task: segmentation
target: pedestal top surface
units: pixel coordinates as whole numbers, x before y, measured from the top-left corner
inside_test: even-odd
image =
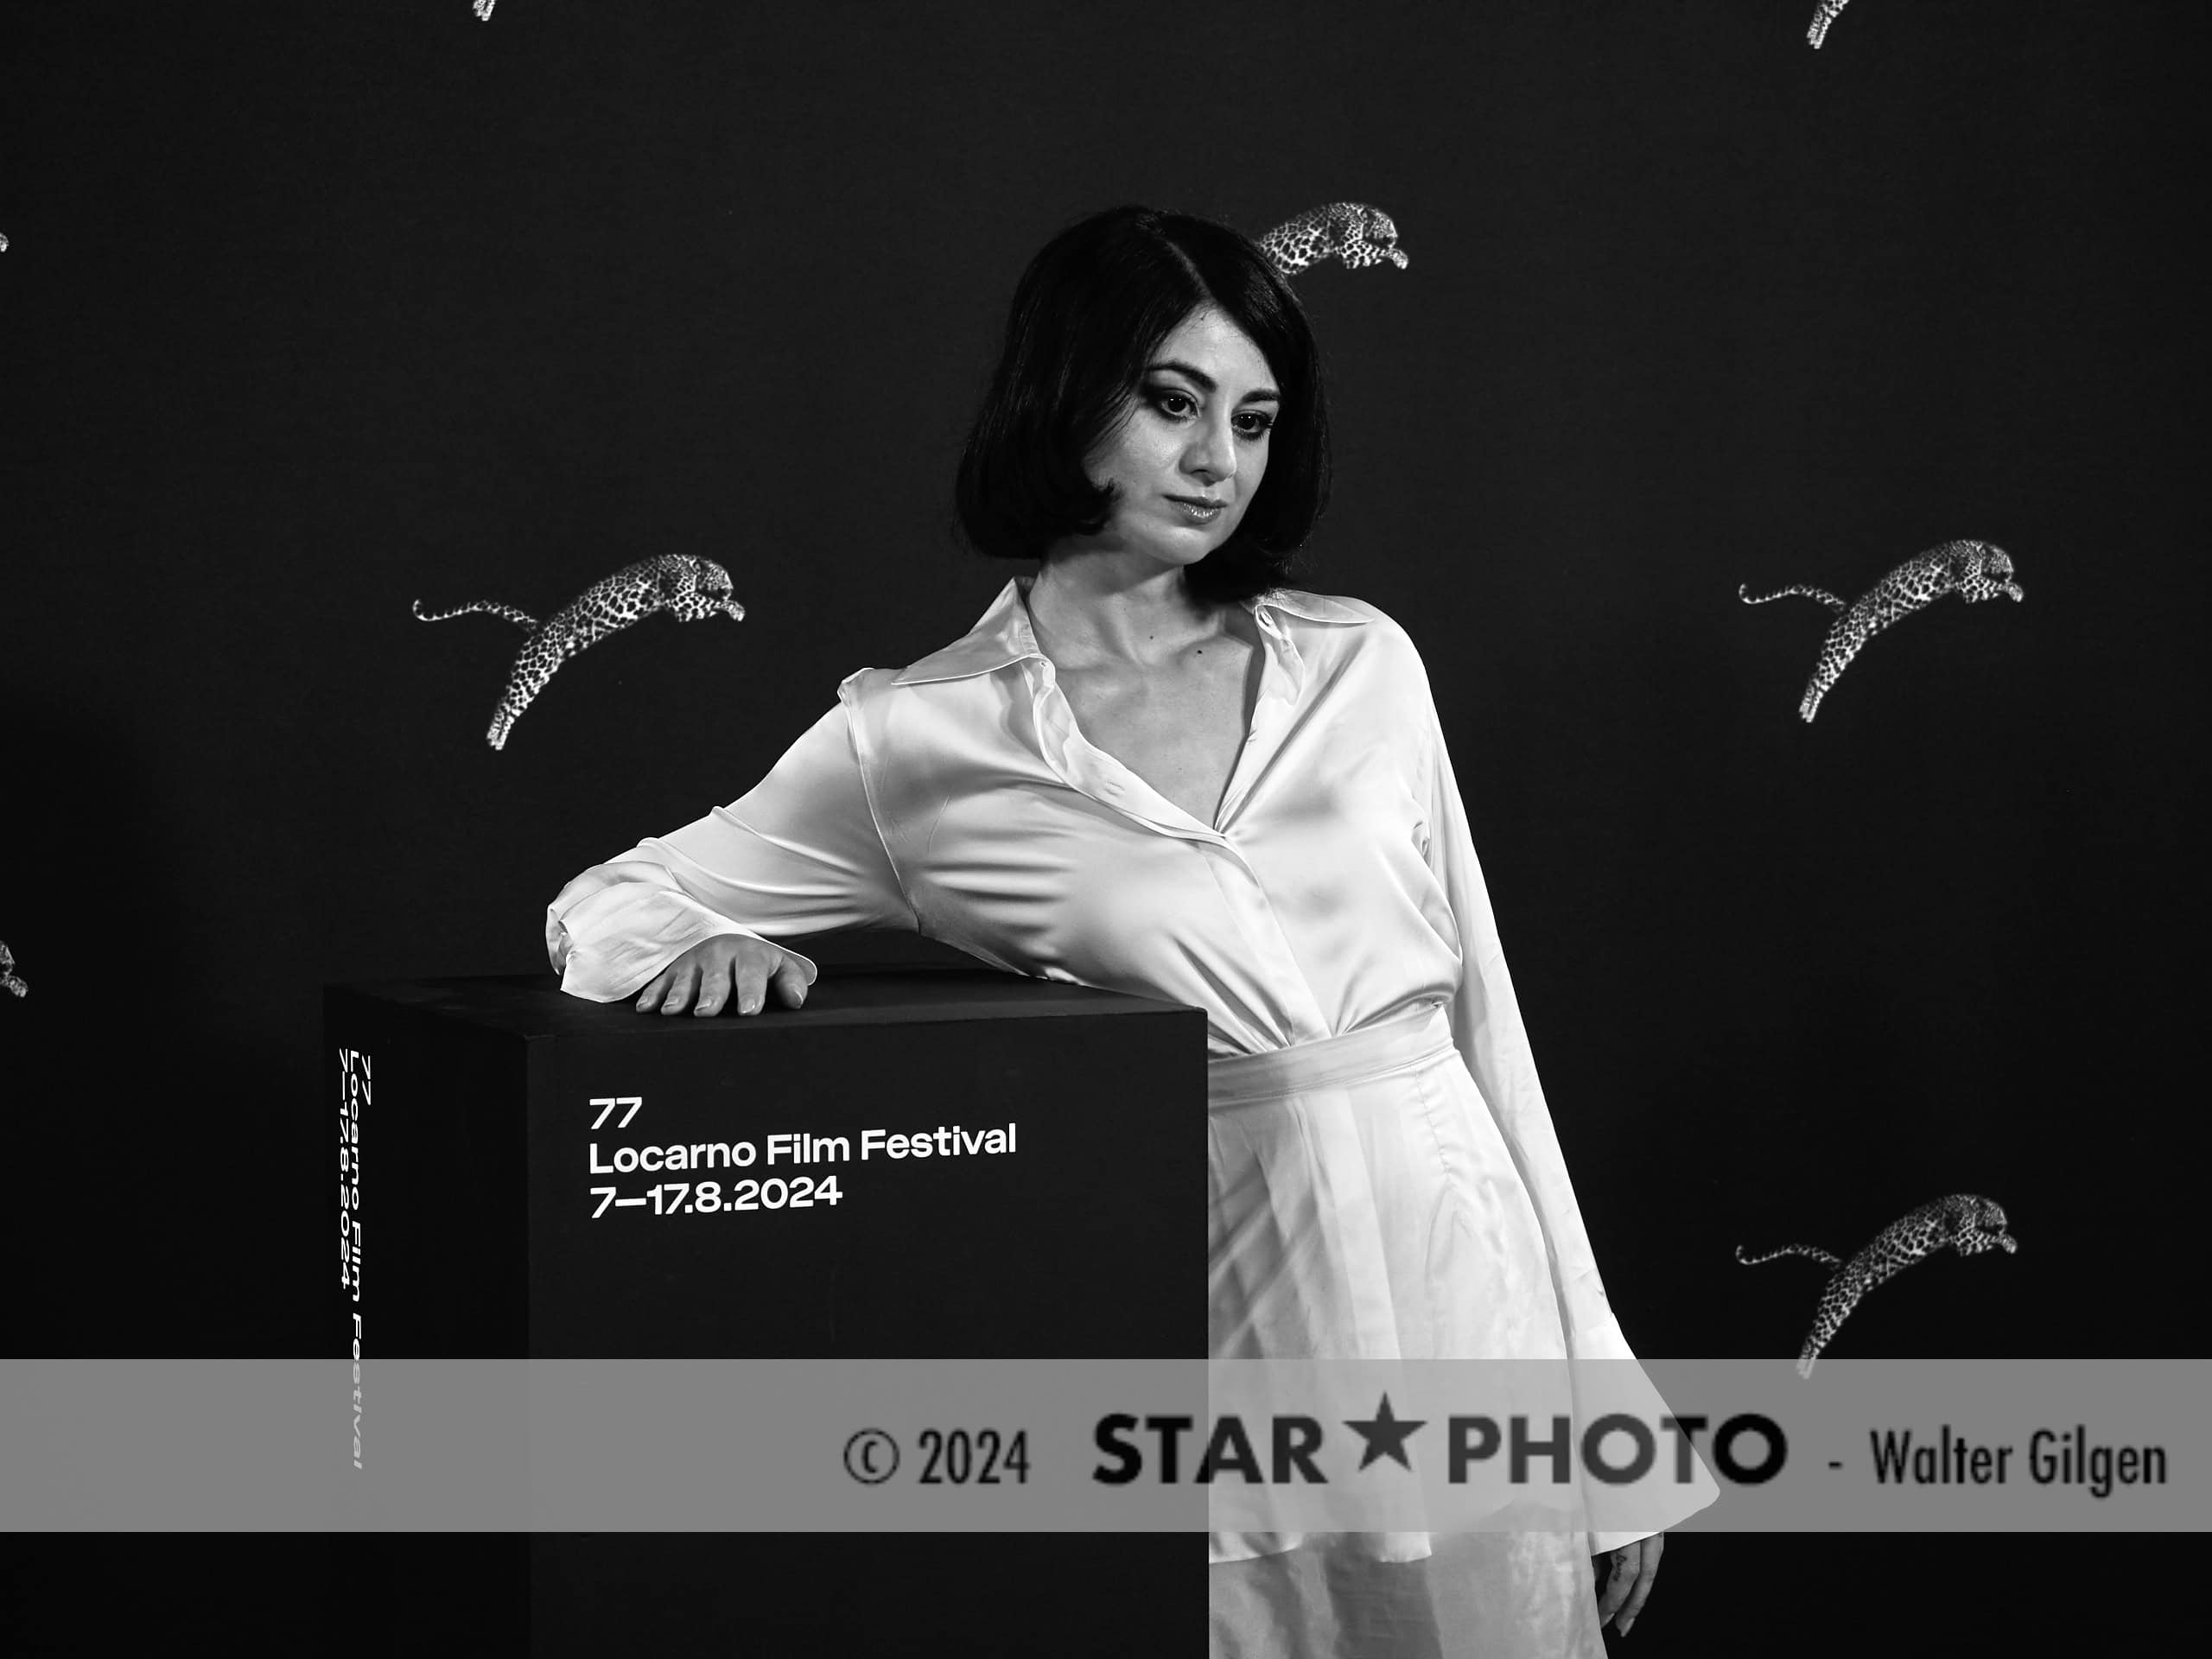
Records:
[[[1202,1012],[1172,1002],[978,968],[842,969],[823,965],[802,1008],[783,1007],[772,994],[768,1007],[753,1016],[727,1012],[710,1017],[639,1014],[632,998],[602,1004],[566,994],[554,975],[437,978],[345,984],[333,988],[525,1037],[587,1036],[596,1041],[627,1036],[727,1040],[741,1032],[796,1031],[804,1027],[893,1025],[977,1020],[1185,1014],[1202,1019]]]

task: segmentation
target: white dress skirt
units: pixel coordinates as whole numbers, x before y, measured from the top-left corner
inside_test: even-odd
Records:
[[[1511,1155],[1459,1051],[1443,1006],[1433,1003],[1348,1035],[1210,1065],[1208,1291],[1211,1353],[1216,1357],[1566,1358],[1569,1351],[1544,1232]],[[1593,1659],[1603,1653],[1588,1537],[1581,1533],[1480,1531],[1452,1534],[1213,1535],[1210,1541],[1210,1651],[1221,1658],[1433,1659],[1479,1655],[1488,1659]]]

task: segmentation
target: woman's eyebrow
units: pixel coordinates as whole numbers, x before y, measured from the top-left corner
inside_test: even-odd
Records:
[[[1173,371],[1185,377],[1205,391],[1211,393],[1218,390],[1217,382],[1211,376],[1182,360],[1168,359],[1149,365],[1147,372]],[[1281,401],[1279,393],[1272,388],[1262,387],[1247,393],[1241,401],[1244,403],[1264,402],[1278,403]]]

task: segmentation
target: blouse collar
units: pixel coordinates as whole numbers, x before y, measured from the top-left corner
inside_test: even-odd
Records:
[[[896,677],[895,684],[917,684],[963,678],[991,672],[1030,658],[1046,658],[1034,637],[1021,595],[1021,576],[1009,580],[971,630],[961,639],[912,664]],[[1358,625],[1368,619],[1329,596],[1294,589],[1274,588],[1238,603],[1264,623],[1260,612],[1283,613],[1313,622]]]

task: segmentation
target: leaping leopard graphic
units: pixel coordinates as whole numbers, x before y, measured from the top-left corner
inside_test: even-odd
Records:
[[[0,988],[19,998],[27,995],[28,985],[14,973],[15,961],[5,942],[0,942]]]
[[[1979,540],[1955,540],[1929,549],[1892,570],[1864,595],[1850,604],[1817,586],[1795,585],[1755,597],[1741,584],[1738,596],[1745,604],[1762,604],[1777,598],[1796,595],[1815,599],[1837,613],[1801,702],[1800,713],[1804,721],[1812,722],[1821,701],[1861,647],[1876,633],[1954,590],[1970,604],[2004,594],[2017,601],[2024,598],[2008,556],[2001,549]]]
[[[2006,1233],[2006,1214],[1994,1201],[1972,1194],[1954,1194],[1920,1206],[1884,1230],[1847,1263],[1829,1252],[1802,1244],[1789,1244],[1752,1257],[1737,1246],[1737,1261],[1752,1266],[1788,1255],[1806,1255],[1834,1268],[1817,1305],[1815,1318],[1796,1365],[1800,1377],[1808,1377],[1817,1357],[1866,1293],[1901,1270],[1948,1245],[1965,1256],[1999,1248],[2012,1255],[2018,1242]]]
[[[1408,256],[1397,247],[1398,231],[1389,215],[1378,209],[1361,203],[1337,202],[1317,207],[1285,222],[1259,238],[1258,245],[1284,276],[1290,277],[1325,258],[1337,256],[1348,269],[1358,270],[1388,261],[1402,269],[1408,264]]]
[[[725,569],[712,560],[693,556],[664,555],[632,563],[599,582],[541,624],[517,608],[491,601],[475,601],[438,613],[425,613],[418,599],[413,604],[414,615],[427,622],[480,612],[497,615],[529,631],[487,732],[489,747],[501,750],[515,721],[565,661],[607,636],[664,609],[683,622],[724,615],[742,620],[745,607],[732,597],[732,581]]]

